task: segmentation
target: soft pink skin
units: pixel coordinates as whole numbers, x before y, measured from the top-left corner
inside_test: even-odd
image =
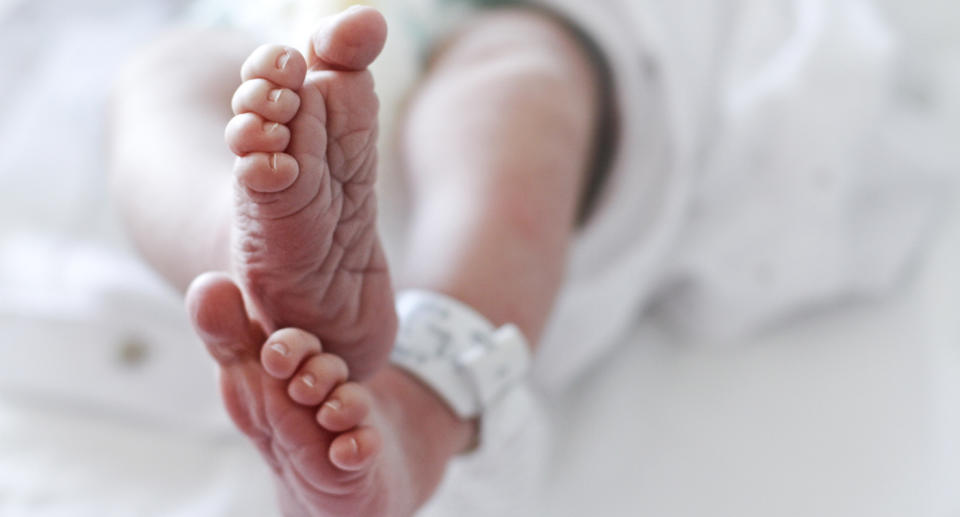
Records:
[[[292,48],[269,44],[255,50],[242,67],[242,84],[231,101],[235,115],[226,128],[227,145],[237,154],[232,269],[254,308],[258,319],[270,328],[297,327],[319,336],[328,350],[346,359],[353,377],[365,378],[382,367],[389,353],[396,329],[391,280],[377,233],[375,196],[377,121],[378,104],[368,66],[382,48],[386,35],[385,21],[374,9],[352,9],[330,20],[314,37],[308,59]]]
[[[415,508],[417,491],[407,471],[408,462],[401,438],[415,432],[387,420],[367,386],[347,381],[348,369],[345,362],[335,355],[323,352],[320,342],[315,336],[298,329],[283,329],[266,338],[258,326],[250,321],[239,288],[224,274],[208,274],[200,277],[192,284],[188,293],[188,308],[195,327],[220,367],[220,384],[225,406],[238,428],[254,442],[277,477],[281,503],[286,515],[309,516],[329,515],[367,517],[408,515]],[[385,436],[380,429],[390,429]]]
[[[192,322],[220,368],[220,386],[224,403],[236,426],[252,440],[274,472],[280,505],[285,515],[292,517],[407,517],[426,501],[440,482],[449,457],[466,449],[473,440],[474,424],[458,420],[431,391],[399,370],[387,367],[363,383],[348,381],[349,370],[342,358],[324,351],[321,341],[301,329],[284,328],[266,337],[260,326],[250,320],[239,287],[224,273],[207,273],[197,278],[187,291],[187,305]]]

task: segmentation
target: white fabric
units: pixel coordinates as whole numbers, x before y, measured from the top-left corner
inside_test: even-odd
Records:
[[[452,461],[445,476],[434,497],[417,515],[421,517],[445,517],[453,514],[465,517],[480,516],[524,516],[541,515],[550,479],[551,455],[554,449],[552,426],[539,394],[530,386],[526,384],[518,386],[496,405],[490,408],[481,419],[480,441],[477,449]]]
[[[135,421],[123,413],[106,413],[94,406],[72,405],[65,407],[60,400],[47,405],[32,397],[26,398],[12,397],[4,390],[0,395],[0,516],[13,517],[276,517],[280,515],[272,489],[271,473],[254,448],[240,435],[199,433],[194,428],[177,423],[162,425],[155,420]],[[155,391],[144,403],[163,398]],[[193,395],[203,397],[203,392],[197,391]]]
[[[722,516],[835,517],[951,517],[960,513],[960,331],[956,312],[960,304],[960,211],[954,210],[946,228],[941,230],[911,279],[880,302],[836,305],[831,311],[737,343],[736,350],[701,347],[670,335],[653,320],[643,321],[601,364],[562,394],[553,414],[557,457],[553,468],[554,476],[540,510],[527,515],[623,517],[645,515],[680,517]]]
[[[148,42],[176,10],[177,2],[136,1],[121,4],[106,0],[87,2],[81,7],[72,2],[51,0],[16,4],[0,22],[0,69],[19,80],[0,83],[0,107],[6,115],[0,122],[0,179],[4,188],[0,207],[0,390],[90,407],[133,413],[138,418],[183,423],[211,429],[228,429],[209,374],[213,370],[187,323],[180,297],[148,271],[128,246],[109,199],[105,166],[104,116],[108,92],[119,65],[139,46]]]
[[[883,293],[901,278],[905,264],[930,232],[932,217],[945,201],[938,193],[945,186],[925,158],[896,144],[930,138],[931,130],[916,132],[892,125],[896,117],[910,107],[896,89],[897,41],[865,1],[785,1],[781,3],[743,2],[733,21],[733,30],[724,39],[721,67],[716,78],[715,125],[706,124],[716,133],[705,136],[697,192],[681,242],[666,305],[671,317],[697,333],[718,340],[735,337],[829,301]]]
[[[931,228],[936,211],[944,206],[945,177],[960,158],[939,133],[947,114],[915,107],[901,90],[903,63],[914,61],[868,3],[856,0],[741,0],[705,4],[701,2],[609,1],[603,7],[571,0],[544,1],[569,13],[602,45],[615,71],[622,143],[603,205],[573,247],[567,281],[538,356],[538,380],[553,388],[568,383],[624,336],[651,301],[672,328],[701,342],[729,343],[826,303],[883,293],[896,283]]]
[[[201,344],[188,325],[180,297],[171,291],[131,254],[47,235],[7,234],[0,244],[0,358],[0,392],[13,393],[32,399],[121,414],[144,421],[189,427],[199,431],[222,432],[230,428],[222,412],[211,375],[213,368]]]
[[[22,0],[0,3],[0,68],[5,79],[0,85],[0,156],[0,356],[0,515],[7,517],[65,517],[110,516],[180,517],[207,516],[256,517],[278,515],[270,481],[256,453],[229,425],[216,391],[212,364],[188,326],[180,297],[147,270],[127,244],[109,200],[104,160],[106,99],[117,69],[137,47],[153,39],[184,2],[144,0]]]

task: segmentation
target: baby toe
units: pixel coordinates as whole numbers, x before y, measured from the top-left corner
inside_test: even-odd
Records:
[[[255,78],[244,82],[237,88],[232,100],[232,107],[235,114],[250,113],[255,113],[267,120],[285,124],[294,118],[300,108],[300,97],[295,91],[285,88],[265,79]]]
[[[188,289],[186,297],[187,308],[194,327],[212,355],[222,366],[226,366],[241,358],[246,358],[255,353],[257,343],[262,341],[262,334],[251,325],[240,289],[230,277],[222,273],[205,273],[194,280]]]
[[[329,459],[334,465],[343,470],[355,471],[364,469],[370,466],[382,447],[382,438],[380,433],[371,427],[362,427],[357,430],[342,434],[332,441],[329,451]]]
[[[266,341],[261,350],[261,364],[269,375],[278,379],[288,379],[293,375],[306,357],[321,353],[322,348],[319,339],[314,335],[300,329],[286,328],[273,333]]]
[[[241,69],[241,76],[244,81],[257,78],[265,79],[285,88],[296,90],[303,84],[306,71],[306,62],[302,54],[294,48],[282,45],[266,44],[256,49],[247,59]]]
[[[317,31],[312,35],[309,53],[309,65],[315,69],[334,69],[358,71],[367,68],[381,52],[386,41],[387,33],[387,25],[384,16],[374,8],[358,6],[346,10],[339,14],[323,19]]]
[[[271,153],[255,152],[237,158],[234,169],[238,182],[254,192],[270,194],[283,191],[292,185],[299,175],[299,164],[291,155],[284,153]]]
[[[330,354],[319,354],[311,357],[306,361],[288,385],[288,394],[292,400],[302,405],[309,406],[317,406],[327,399],[328,395],[333,388],[347,380],[348,370],[346,363],[340,357]]]
[[[232,118],[228,124],[225,131],[227,143],[233,153],[243,155],[253,152],[281,152],[286,149],[290,141],[290,131],[286,126],[277,122],[269,121],[254,113],[243,113]]]
[[[317,422],[326,429],[333,432],[342,432],[353,428],[362,423],[369,413],[372,405],[372,398],[368,390],[359,384],[352,382],[348,382],[339,386],[330,394],[317,413]]]

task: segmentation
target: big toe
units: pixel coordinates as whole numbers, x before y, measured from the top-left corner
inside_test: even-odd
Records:
[[[311,37],[308,64],[313,69],[334,69],[359,71],[368,67],[382,51],[386,40],[387,26],[385,19],[379,11],[369,7],[355,6],[337,15],[325,19]]]
[[[252,323],[247,314],[241,291],[228,275],[221,273],[205,273],[194,280],[188,289],[186,297],[186,303],[191,322],[210,353],[220,364],[227,365],[243,357],[257,356],[262,338],[261,334]]]

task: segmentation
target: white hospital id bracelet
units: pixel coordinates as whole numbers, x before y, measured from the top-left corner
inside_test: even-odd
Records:
[[[399,331],[390,362],[409,372],[435,391],[463,419],[472,419],[479,416],[525,378],[530,365],[530,352],[525,338],[516,326],[508,324],[496,329],[489,321],[467,305],[445,295],[427,291],[409,290],[398,294],[396,305],[399,318]]]

